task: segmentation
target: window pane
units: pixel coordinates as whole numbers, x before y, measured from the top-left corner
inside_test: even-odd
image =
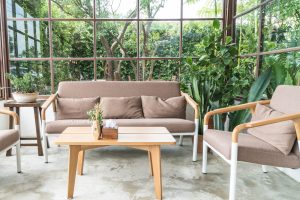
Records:
[[[142,70],[142,80],[146,81],[147,80],[165,80],[170,81],[175,76],[177,79],[179,76],[179,70],[180,62],[177,60],[143,60],[145,61],[140,61],[140,65]]]
[[[49,57],[49,48],[48,27],[48,23],[43,21],[8,21],[8,33],[10,53],[10,57],[15,58],[32,58],[45,57]]]
[[[141,22],[140,29],[140,42],[141,46],[140,49],[141,53],[141,57],[178,57],[179,55],[180,26],[179,22]]]
[[[93,0],[51,0],[52,13],[52,17],[55,18],[93,18]]]
[[[248,10],[266,0],[237,0],[237,14],[242,12]]]
[[[97,0],[96,3],[96,17],[99,18],[119,18],[117,19],[124,18],[136,18],[137,16],[137,4],[136,6],[137,0],[125,0],[127,1],[121,0],[107,0],[105,1],[101,0]]]
[[[46,0],[33,0],[29,1],[19,0],[6,0],[7,17],[10,18],[14,17],[19,18],[47,18],[48,16],[48,1]]]
[[[26,73],[31,73],[34,77],[38,78],[39,92],[42,95],[51,93],[51,79],[49,62],[47,61],[11,61],[10,64],[10,73],[11,73],[17,76],[22,76]]]
[[[54,79],[56,91],[59,83],[59,82],[64,81],[72,81],[89,80],[93,80],[94,78],[94,62],[92,61],[77,61],[71,60],[73,61],[55,61],[54,64]]]
[[[97,56],[100,57],[137,57],[137,39],[136,22],[98,22],[97,25]]]
[[[208,0],[196,1],[192,1],[184,0],[183,11],[183,18],[192,18],[211,17],[221,17],[223,12],[223,0]]]
[[[91,22],[86,22],[80,21],[82,22],[53,22],[53,52],[55,57],[93,57],[93,28]]]
[[[140,1],[140,18],[145,19],[155,18],[158,19],[163,19],[180,18],[180,12],[181,0],[163,0],[165,1],[157,0],[153,0],[151,1]]]
[[[121,61],[119,60],[111,61],[107,60],[109,61],[97,61],[97,79],[110,80],[122,80],[120,81],[136,80],[137,72],[137,63],[135,60],[129,61]]]
[[[206,31],[205,31],[207,27],[212,26],[212,21],[193,21],[191,22],[184,22],[183,25],[183,55],[186,56],[198,56],[197,49],[197,44],[199,44],[202,40],[205,35],[206,35]]]
[[[287,1],[275,0],[271,3],[267,4],[264,8],[265,18],[265,22],[263,31],[264,37],[264,51],[268,51],[287,48],[300,46],[300,25],[299,16],[300,2],[295,0]]]
[[[245,54],[254,53],[257,51],[258,39],[258,23],[259,15],[257,10],[241,17],[236,20],[236,41],[239,47],[239,53],[240,55]]]

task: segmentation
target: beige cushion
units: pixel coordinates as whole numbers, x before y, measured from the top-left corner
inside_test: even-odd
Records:
[[[96,98],[58,98],[57,103],[57,118],[58,120],[63,119],[86,119],[88,118],[87,111],[88,111],[93,108],[96,103],[99,103],[99,97],[94,97]]]
[[[1,151],[9,147],[13,144],[19,140],[19,134],[17,130],[16,130],[10,129],[12,130],[0,130],[0,151]]]
[[[144,117],[147,118],[180,118],[185,119],[186,115],[186,102],[185,97],[182,96],[169,98],[165,100],[158,97],[152,96],[142,96],[142,102]]]
[[[82,126],[84,127],[91,126],[91,122],[87,119],[66,119],[64,120],[59,120],[48,122],[46,125],[46,133],[53,134],[61,133],[62,132],[68,127],[78,127]]]
[[[285,121],[283,122],[277,123],[248,129],[247,132],[252,135],[272,145],[282,152],[283,154],[288,155],[290,152],[294,144],[296,138],[296,134],[293,122],[291,121]],[[256,121],[265,120],[282,116],[287,114],[276,111],[266,106],[259,104],[257,104],[256,108],[251,121]]]
[[[130,119],[143,118],[142,104],[141,99],[140,97],[102,97],[101,100],[101,106],[103,113],[103,118],[108,119]]]
[[[293,152],[287,155],[285,155],[280,151],[278,149],[262,140],[259,139],[253,135],[240,133],[239,135],[238,150],[238,160],[247,162],[280,167],[296,168],[300,168],[300,161],[299,154],[297,155]],[[229,160],[231,157],[231,137],[232,133],[230,132],[214,130],[207,130],[204,136],[204,140]]]
[[[271,97],[270,107],[273,108],[273,109],[283,113],[288,114],[300,113],[300,86],[296,86],[280,85],[282,86],[278,86],[274,92],[272,98]]]
[[[156,127],[154,126],[162,127],[166,127],[170,132],[175,133],[189,133],[194,132],[195,128],[195,126],[194,122],[188,120],[180,119],[173,118],[173,119],[169,118],[157,119],[146,119],[140,118],[142,119],[118,119],[116,120],[118,125],[120,126],[124,126],[131,127],[129,126],[138,127]],[[56,121],[48,122],[46,125],[46,132],[51,134],[52,133],[61,133],[64,129],[68,127],[85,126],[90,126],[90,122],[87,120],[58,120]]]
[[[178,82],[164,81],[74,81],[68,82],[60,82],[58,89],[58,95],[63,98],[76,98],[99,97],[120,97],[145,96],[157,96],[163,98],[169,98],[171,97],[180,96],[180,86]]]

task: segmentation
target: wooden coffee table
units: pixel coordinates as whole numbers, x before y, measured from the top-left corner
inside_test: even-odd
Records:
[[[151,174],[154,178],[154,182],[156,198],[160,200],[162,199],[162,189],[161,168],[161,164],[160,145],[172,145],[176,144],[176,140],[174,138],[165,127],[119,127],[119,134],[117,140],[106,139],[100,140],[95,140],[92,135],[90,127],[68,127],[58,138],[55,143],[58,145],[69,145],[69,159],[68,182],[68,191],[67,198],[73,198],[76,173],[76,169],[78,175],[82,175],[83,171],[84,158],[85,150],[97,148],[107,146],[125,146],[146,151],[148,151],[148,154],[150,165]]]

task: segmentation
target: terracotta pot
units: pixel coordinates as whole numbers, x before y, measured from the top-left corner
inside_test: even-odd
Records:
[[[12,93],[12,95],[15,101],[19,103],[29,103],[36,102],[36,101],[38,97],[38,93],[20,93],[14,92],[16,93]]]
[[[202,153],[203,151],[203,135],[198,135],[198,146],[197,151],[198,153]],[[192,137],[193,143],[194,141],[194,137]]]

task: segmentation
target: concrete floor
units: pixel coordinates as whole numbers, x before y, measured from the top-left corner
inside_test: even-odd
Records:
[[[87,151],[84,175],[80,177],[77,176],[74,197],[77,200],[92,200],[96,199],[107,200],[153,200],[155,197],[152,177],[150,177],[147,156],[145,152],[133,149],[105,147],[101,149]],[[52,148],[49,149],[50,155],[48,164],[43,163],[43,157],[36,156],[36,149],[31,147],[22,147],[22,162],[23,174],[16,174],[15,156],[6,158],[3,154],[0,157],[0,200],[61,200],[66,199],[67,173],[68,150],[64,147],[57,147],[52,144]],[[210,200],[227,199],[228,195],[229,177],[229,166],[222,160],[213,155],[209,155],[208,170],[209,174],[203,175],[200,170],[201,164],[201,156],[198,162],[191,162],[192,150],[191,142],[188,138],[184,140],[184,146],[163,146],[162,154],[163,196],[165,200]],[[300,184],[296,182],[273,167],[269,167],[269,173],[265,174],[261,172],[261,167],[257,165],[244,163],[240,163],[238,167],[237,194],[237,199],[248,199],[273,199],[283,200],[290,199],[299,199],[300,193]]]

